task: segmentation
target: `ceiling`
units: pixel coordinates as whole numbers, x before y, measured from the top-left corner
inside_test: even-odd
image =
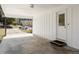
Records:
[[[3,4],[1,5],[3,10],[5,14],[5,16],[10,17],[24,17],[28,16],[26,17],[32,16],[38,12],[40,11],[44,11],[50,8],[55,8],[61,6],[61,4],[33,4],[34,6],[34,8],[31,8],[30,5],[32,4]]]

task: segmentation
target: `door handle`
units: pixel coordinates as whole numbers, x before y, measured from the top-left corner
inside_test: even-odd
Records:
[[[71,24],[66,24],[69,26]]]
[[[70,28],[70,24],[67,24],[67,28],[69,29]]]

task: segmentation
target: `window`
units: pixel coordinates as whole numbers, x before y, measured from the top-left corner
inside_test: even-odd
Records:
[[[65,14],[59,14],[59,26],[65,26]]]

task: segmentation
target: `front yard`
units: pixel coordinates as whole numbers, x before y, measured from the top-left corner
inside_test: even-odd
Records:
[[[32,26],[24,26],[20,27],[20,30],[27,33],[32,33]]]
[[[32,33],[32,29],[28,29],[30,30],[21,30],[24,32],[28,33]]]

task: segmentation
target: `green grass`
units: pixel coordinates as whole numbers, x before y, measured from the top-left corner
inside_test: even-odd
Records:
[[[32,33],[32,30],[21,30],[24,32],[28,33]]]
[[[0,29],[0,38],[2,38],[5,34],[5,29],[1,28]]]

